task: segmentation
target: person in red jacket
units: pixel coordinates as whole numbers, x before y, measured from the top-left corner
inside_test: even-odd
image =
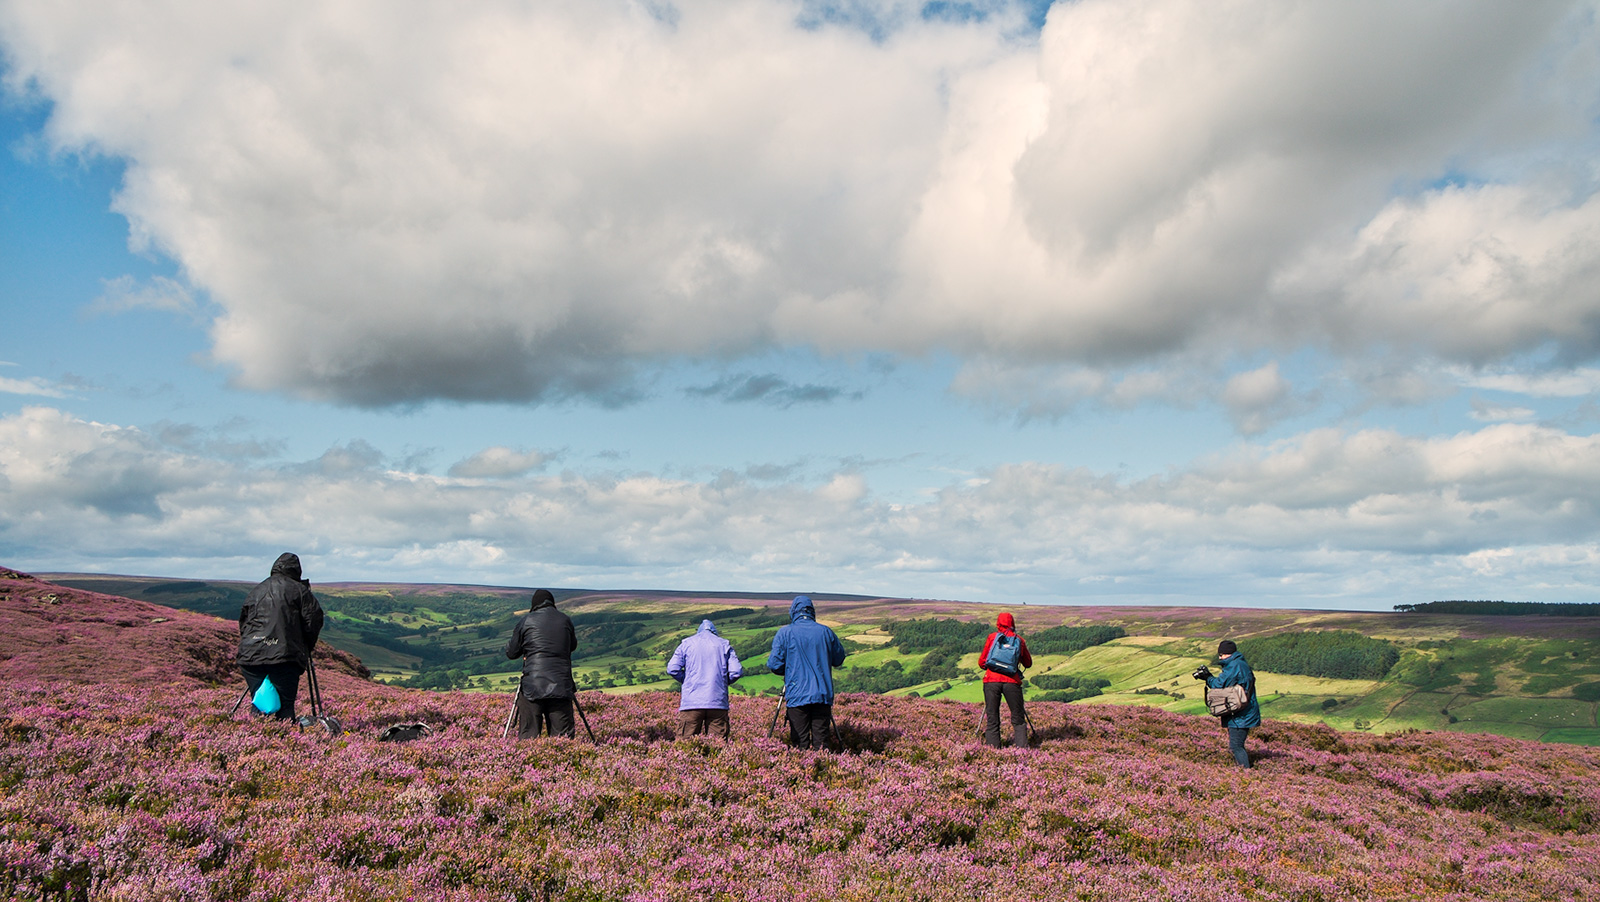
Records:
[[[1016,634],[1013,615],[1007,612],[998,615],[996,631],[989,634],[978,663],[984,671],[983,683],[986,715],[985,741],[990,747],[1000,748],[999,702],[1003,695],[1009,707],[1013,729],[1012,744],[1015,748],[1030,748],[1022,688],[1022,669],[1031,666],[1032,660],[1025,641]],[[1000,636],[1004,644],[1016,643],[1019,647],[1014,667],[1003,660],[1005,655],[996,654],[991,662],[991,652],[995,651],[996,641]]]

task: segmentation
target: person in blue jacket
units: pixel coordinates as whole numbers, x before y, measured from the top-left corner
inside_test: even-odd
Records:
[[[831,712],[834,690],[831,669],[844,663],[846,653],[836,634],[828,627],[816,622],[814,605],[807,595],[794,598],[790,608],[790,624],[779,629],[774,637],[767,665],[771,672],[784,677],[784,694],[792,743],[797,747],[819,749],[824,747],[827,729],[832,720]]]
[[[712,621],[708,619],[702,621],[696,634],[681,641],[670,658],[667,673],[682,685],[678,735],[680,739],[716,731],[725,739],[730,737],[729,702],[729,686],[742,676],[742,665],[730,642],[719,635]]]
[[[1219,674],[1213,675],[1204,667],[1206,685],[1211,688],[1222,688],[1238,685],[1245,686],[1249,694],[1248,703],[1236,713],[1221,717],[1222,724],[1228,731],[1230,749],[1238,766],[1249,769],[1252,765],[1244,743],[1250,730],[1261,725],[1260,707],[1257,697],[1253,671],[1243,656],[1238,653],[1236,644],[1231,640],[1224,640],[1219,643],[1217,655],[1223,666]]]

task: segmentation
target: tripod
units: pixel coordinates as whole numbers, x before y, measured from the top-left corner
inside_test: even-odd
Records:
[[[510,708],[502,735],[502,740],[508,738],[512,729],[517,723],[517,706],[520,689],[513,692]],[[575,710],[582,721],[591,744],[598,744],[596,740],[581,704],[575,693],[572,699]]]
[[[321,728],[325,734],[331,737],[343,732],[342,725],[337,718],[324,715],[320,687],[313,658],[308,654],[307,686],[314,713],[310,719],[303,716],[295,721],[299,727],[315,725]]]
[[[824,746],[828,741],[828,734],[831,734],[836,751],[843,752],[845,748],[842,738],[833,716],[831,704],[829,706],[827,722],[824,732]],[[772,738],[787,706],[786,695],[780,697],[772,722],[769,727],[768,738]]]

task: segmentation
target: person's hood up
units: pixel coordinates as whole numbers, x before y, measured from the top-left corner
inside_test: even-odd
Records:
[[[996,622],[997,628],[1002,632],[1010,634],[1015,632],[1015,623],[1013,615],[1008,612],[1003,612],[998,615]]]
[[[794,622],[802,619],[815,620],[815,609],[812,601],[807,595],[795,596],[790,608],[790,620]]]
[[[717,635],[720,635],[712,621],[705,619],[701,623],[698,632],[701,633],[709,633]]]
[[[556,604],[552,593],[546,589],[539,589],[533,593],[531,601],[530,611],[537,610],[544,607],[552,607]]]
[[[300,561],[296,554],[287,552],[280,555],[274,563],[270,571],[272,575],[283,575],[296,580],[301,578],[302,571]]]

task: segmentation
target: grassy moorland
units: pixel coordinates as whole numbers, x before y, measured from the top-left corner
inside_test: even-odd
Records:
[[[0,893],[10,898],[85,900],[639,900],[900,900],[1049,899],[1112,902],[1201,898],[1224,900],[1587,900],[1600,892],[1600,752],[1492,736],[1407,731],[1383,736],[1275,721],[1252,735],[1257,768],[1233,770],[1214,721],[1152,708],[1036,703],[1037,748],[992,750],[974,742],[972,705],[879,695],[842,695],[836,707],[842,751],[800,752],[765,737],[772,699],[733,699],[734,742],[670,742],[676,699],[668,693],[581,695],[599,744],[571,740],[501,741],[502,698],[480,693],[418,691],[369,681],[353,657],[322,647],[318,660],[326,697],[348,732],[332,737],[228,712],[237,692],[231,624],[195,613],[71,589],[0,569]],[[422,720],[435,732],[405,745],[376,741],[384,726]]]
[[[1341,679],[1260,671],[1257,680],[1266,718],[1380,733],[1413,729],[1501,735],[1569,744],[1600,745],[1600,618],[1286,611],[1252,609],[1032,606],[1011,608],[1025,637],[1061,626],[1112,626],[1127,635],[1070,654],[1038,655],[1029,677],[1061,677],[1104,683],[1100,694],[1079,703],[1140,705],[1183,714],[1202,713],[1200,693],[1188,673],[1209,658],[1219,638],[1242,640],[1308,631],[1347,630],[1393,644],[1399,659],[1381,678]],[[314,586],[329,613],[326,641],[357,656],[380,680],[425,688],[507,691],[515,684],[517,665],[500,654],[512,623],[525,607],[529,590],[472,586],[348,584]],[[574,669],[583,687],[615,694],[674,689],[663,668],[676,643],[708,616],[734,644],[750,673],[737,687],[752,696],[778,691],[779,679],[761,672],[772,635],[786,619],[788,596],[557,590],[558,603],[579,622],[580,648]],[[895,622],[951,618],[988,624],[1000,608],[979,604],[817,595],[820,617],[840,633],[851,652],[840,680],[889,666],[915,674],[930,655],[896,644]],[[53,576],[59,583],[234,618],[249,584],[78,575]],[[933,678],[875,692],[963,702],[981,700],[976,660],[982,639],[972,641]]]

